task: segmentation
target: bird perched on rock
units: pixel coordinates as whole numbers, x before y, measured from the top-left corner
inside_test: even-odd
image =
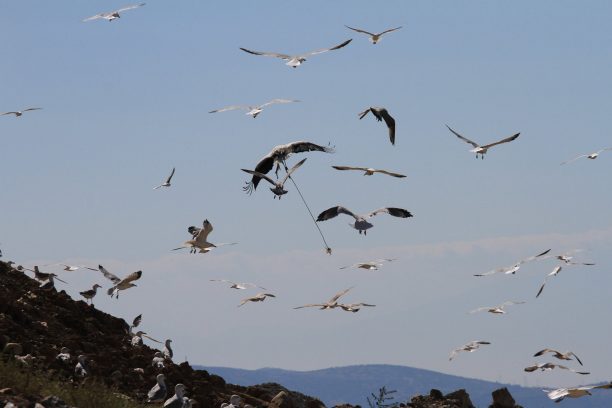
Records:
[[[157,352],[156,351],[152,360],[152,366],[156,368],[164,368],[165,366],[164,362],[165,360],[162,353],[158,351]]]
[[[185,386],[180,383],[175,385],[175,394],[167,400],[164,403],[163,407],[168,408],[183,408],[183,399],[185,392]]]
[[[147,395],[147,403],[156,402],[161,402],[165,399],[167,392],[167,388],[165,382],[165,375],[160,373],[156,378],[157,383],[151,388]]]
[[[84,377],[90,374],[89,373],[89,372],[86,361],[87,357],[84,355],[79,355],[77,358],[77,364],[76,364],[74,372],[77,377]]]
[[[165,342],[165,345],[162,351],[163,356],[167,359],[172,360],[173,356],[173,351],[171,347],[171,343],[172,341],[171,339],[167,339]]]
[[[62,362],[69,362],[71,358],[70,351],[67,347],[62,347],[59,354],[56,357],[56,359]]]
[[[97,292],[97,288],[101,288],[101,286],[97,284],[94,284],[91,290],[83,291],[78,293],[85,298],[88,303],[93,304],[92,300],[95,296]]]

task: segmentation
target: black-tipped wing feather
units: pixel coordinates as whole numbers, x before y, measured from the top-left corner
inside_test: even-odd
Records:
[[[343,213],[351,216],[357,219],[357,216],[349,210],[344,207],[340,206],[336,206],[328,209],[324,211],[319,214],[316,221],[318,222],[328,220],[335,217],[340,214]]]

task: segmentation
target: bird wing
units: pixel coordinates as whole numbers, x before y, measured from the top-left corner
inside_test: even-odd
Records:
[[[348,26],[345,25],[345,27],[357,32],[366,34],[371,36],[375,36],[376,35],[372,33],[361,29],[355,28]]]
[[[279,103],[283,104],[286,103],[300,102],[299,100],[281,99],[274,99],[272,100],[267,102],[259,106],[259,108],[262,108],[269,105]]]
[[[327,303],[333,303],[337,301],[338,299],[344,295],[354,287],[350,287],[336,294],[331,298],[329,300]]]
[[[378,34],[378,36],[381,36],[385,34],[402,28],[402,26],[398,26],[400,27],[396,27],[394,28],[388,29]]]
[[[175,169],[174,166],[170,174],[166,180],[166,184],[167,183],[169,184],[175,172]]]
[[[81,21],[84,22],[95,20],[98,19],[103,18],[108,15],[106,14],[108,13],[101,13],[84,19]]]
[[[386,109],[381,109],[379,112],[388,128],[389,132],[389,137],[390,141],[394,146],[395,142],[395,122],[394,118],[390,115]]]
[[[483,149],[487,149],[494,146],[501,144],[510,142],[516,139],[520,134],[521,133],[517,133],[512,136],[506,138],[493,143],[492,143],[482,146]]]
[[[555,350],[547,348],[546,348],[542,350],[541,350],[534,354],[534,357],[540,356],[548,352],[555,353],[557,353],[562,354]]]
[[[368,113],[372,111],[372,108],[367,108],[367,109],[363,111],[358,114],[360,120],[364,118]]]
[[[305,57],[323,53],[330,51],[335,50],[342,48],[347,45],[353,40],[349,39],[340,44],[330,48],[325,48],[312,51],[299,55],[299,57]]]
[[[214,110],[208,112],[210,113],[214,113],[228,111],[232,110],[243,109],[248,110],[252,108],[250,106],[242,105],[232,105],[230,106],[229,106],[221,108]]]
[[[155,339],[145,334],[142,334],[142,337],[144,337],[150,340],[160,344],[164,344],[162,342]]]
[[[274,57],[279,58],[284,60],[291,59],[291,56],[285,54],[270,52],[264,52],[248,50],[248,49],[240,47],[240,49],[244,51],[245,52],[255,55]]]
[[[503,303],[498,307],[504,308],[502,307],[513,305],[522,304],[527,303],[524,301],[507,301]]]
[[[458,133],[451,128],[447,125],[445,125],[449,130],[459,138],[464,141],[470,144],[474,147],[476,148],[480,147],[478,144],[463,136]]]
[[[233,285],[236,284],[235,282],[224,279],[211,279],[208,281],[216,282],[220,282],[229,283]]]
[[[335,217],[341,213],[343,213],[349,215],[353,217],[357,220],[358,218],[356,215],[349,210],[344,207],[340,206],[336,206],[328,209],[320,213],[317,218],[317,222],[328,220]]]
[[[479,308],[472,310],[469,312],[471,314],[483,311],[489,310],[491,308],[489,307],[479,307]]]
[[[549,249],[537,255],[531,256],[520,261],[519,264],[521,264],[532,261],[538,258],[540,258],[548,254],[551,250],[552,249]]]
[[[452,350],[449,356],[449,361],[451,361],[459,352],[463,350],[463,347],[459,347],[461,348],[457,348],[453,350]]]
[[[37,107],[33,107],[35,108],[28,108],[23,110],[22,112],[31,111],[37,110],[41,110],[43,108]]]
[[[195,238],[195,241],[200,243],[202,242],[206,242],[207,240],[208,235],[213,231],[213,227],[211,223],[207,220],[204,220],[203,225],[203,226],[200,230]]]
[[[140,279],[140,278],[142,275],[142,271],[137,271],[135,272],[134,272],[125,277],[121,282],[122,284],[126,284],[134,281]]]
[[[577,156],[572,159],[562,162],[561,165],[564,165],[575,161],[581,158],[589,156],[589,154],[585,154]]]
[[[542,366],[542,364],[537,364],[524,368],[524,371],[529,372],[531,372],[536,371],[536,370],[541,368]]]
[[[576,358],[576,359],[580,365],[584,365],[583,364],[579,358],[575,353],[571,352],[568,353],[568,354]]]
[[[291,175],[294,171],[298,169],[306,160],[306,158],[304,158],[304,159],[294,165],[287,173],[283,179],[281,183],[283,186],[286,181]]]
[[[607,147],[602,149],[601,149],[596,153],[603,153],[601,152],[612,150],[612,147]]]
[[[113,282],[113,284],[116,284],[120,282],[121,280],[120,278],[106,270],[101,264],[98,268],[100,272],[102,272],[105,277]]]
[[[384,170],[375,169],[375,173],[376,172],[399,178],[404,178],[407,176],[397,173],[391,172]]]
[[[409,211],[399,208],[388,207],[384,208],[381,208],[371,212],[366,216],[370,218],[377,215],[381,213],[387,213],[395,217],[405,218],[412,217],[412,215]]]
[[[139,315],[135,317],[132,323],[132,327],[138,327],[142,320],[142,314],[139,314]]]
[[[288,144],[286,146],[291,153],[297,153],[309,151],[320,151],[328,153],[335,153],[335,148],[328,146],[322,146],[311,142],[301,141],[297,141]]]
[[[292,308],[294,309],[298,309],[310,307],[324,307],[328,305],[322,304],[307,304],[300,306]]]
[[[274,166],[274,159],[273,152],[270,152],[259,161],[254,170],[262,174],[268,173]],[[243,187],[243,190],[250,194],[256,189],[262,177],[257,175],[253,175],[251,181],[246,183],[247,185]]]
[[[260,178],[260,179],[264,179],[273,185],[276,185],[276,182],[271,178],[264,174],[257,171],[250,170],[246,169],[240,169],[243,171],[247,173],[251,174]]]
[[[540,296],[543,291],[544,288],[546,284],[546,280],[545,279],[538,291],[536,295],[536,298]]]
[[[117,13],[121,13],[121,12],[137,8],[145,5],[147,3],[140,3],[138,4],[130,5],[114,11],[112,14]]]
[[[344,166],[331,166],[335,169],[340,170],[354,170],[363,171],[367,171],[368,169],[364,167],[360,167]]]
[[[548,274],[547,273],[547,277],[551,276],[555,276],[562,270],[562,266],[558,265]]]

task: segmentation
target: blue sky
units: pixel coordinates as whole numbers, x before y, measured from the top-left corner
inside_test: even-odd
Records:
[[[44,109],[19,118],[0,116],[2,134],[0,241],[5,257],[27,265],[64,261],[103,264],[120,276],[140,268],[145,272],[139,286],[115,301],[99,295],[96,305],[127,320],[143,312],[145,330],[159,337],[173,337],[178,356],[186,355],[192,363],[252,368],[267,366],[304,369],[368,362],[403,364],[481,378],[533,384],[565,385],[607,379],[611,329],[599,323],[608,320],[612,226],[609,210],[612,194],[604,178],[612,170],[612,155],[560,166],[562,161],[612,144],[608,124],[612,31],[609,26],[609,2],[422,2],[389,1],[383,7],[360,1],[314,2],[248,2],[150,1],[142,8],[126,12],[119,21],[80,22],[84,17],[125,6],[119,1],[1,2],[0,33],[6,39],[0,73],[0,112],[41,105]],[[253,167],[273,146],[297,140],[336,145],[336,154],[311,153],[295,177],[315,214],[338,203],[361,213],[385,206],[407,207],[415,218],[404,220],[379,215],[367,237],[357,235],[344,216],[320,224],[335,254],[324,256],[318,234],[293,188],[279,203],[265,187],[248,197],[240,189],[247,178],[240,168]],[[549,248],[557,252],[583,247],[580,257],[599,264],[589,269],[569,268],[549,283],[542,300],[533,298],[543,277],[555,264],[549,261],[531,264],[514,276],[471,277]],[[575,350],[593,374],[588,380],[565,373],[523,375],[533,353],[546,346]],[[198,257],[168,251],[188,238],[185,228],[206,218],[214,224],[213,242],[238,241],[239,245]],[[372,302],[379,306],[356,314],[290,309],[300,304],[321,301],[354,284],[349,300]],[[255,281],[278,295],[277,299],[236,309],[242,295],[207,281],[213,278]],[[279,60],[244,54],[239,48],[294,53],[335,45],[351,37],[354,41],[343,49],[313,57],[296,70]],[[213,109],[232,104],[258,104],[274,98],[296,98],[303,102],[270,107],[254,120],[238,112],[208,114]],[[475,160],[469,146],[450,134],[444,123],[481,144],[522,132],[517,141],[490,150],[485,160]],[[389,145],[384,126],[369,117],[359,122],[357,113],[370,105],[386,106],[397,122],[397,144]],[[406,180],[335,172],[330,165],[364,165],[406,173]],[[501,317],[465,315],[475,307],[503,302],[511,297],[529,301]],[[447,363],[449,350],[476,338],[491,338],[494,346]],[[399,258],[377,273],[337,270],[340,266],[383,256]],[[104,280],[97,273],[63,274],[72,295]],[[375,31],[403,25],[374,46],[344,25]],[[177,169],[171,189],[153,191],[174,165]]]

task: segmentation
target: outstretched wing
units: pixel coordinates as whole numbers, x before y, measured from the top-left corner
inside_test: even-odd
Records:
[[[166,183],[170,183],[173,176],[175,172],[175,169],[174,166],[171,172],[171,173],[166,180]]]
[[[590,155],[588,154],[582,154],[584,155],[580,155],[572,159],[562,162],[561,165],[564,165],[575,161],[579,159],[584,157],[588,157]]]
[[[370,107],[363,111],[358,114],[360,120],[364,118],[368,113],[372,111],[372,108]]]
[[[284,60],[291,59],[291,56],[285,54],[270,52],[266,52],[254,51],[246,49],[241,47],[240,49],[245,52],[255,55],[266,56],[279,58]]]
[[[378,34],[378,36],[381,36],[385,34],[402,28],[402,26],[398,26],[400,27],[396,27],[394,28],[388,29]]]
[[[478,144],[472,141],[461,135],[455,131],[447,125],[445,125],[449,130],[459,138],[464,141],[470,144],[475,148],[481,147]]]
[[[132,323],[132,327],[138,327],[142,320],[142,314],[139,314],[139,315],[135,317]]]
[[[510,142],[514,140],[519,137],[520,133],[517,133],[512,136],[506,138],[496,142],[482,146],[483,149],[487,149],[494,146],[501,144]]]
[[[351,216],[355,218],[355,220],[359,218],[353,213],[349,210],[344,207],[340,206],[336,206],[328,209],[324,211],[319,214],[316,221],[318,222],[328,220],[335,217],[340,214],[343,213]]]
[[[22,112],[32,111],[36,110],[40,110],[43,109],[39,107],[35,107],[33,108],[28,108],[23,110]]]
[[[327,48],[315,50],[304,54],[301,54],[300,57],[305,57],[313,55],[315,55],[339,49],[344,47],[349,44],[352,40],[353,39],[349,39],[340,44],[330,48]]]
[[[364,167],[360,167],[344,166],[331,166],[335,169],[340,170],[354,170],[363,171],[367,171],[368,169]]]
[[[344,295],[354,287],[350,287],[340,292],[339,292],[329,299],[328,303],[333,303],[337,301],[338,299]]]
[[[113,282],[113,284],[116,284],[120,282],[121,280],[120,278],[106,270],[102,265],[99,265],[98,269],[104,276],[105,277]]]
[[[203,227],[200,230],[195,238],[196,242],[206,242],[207,240],[208,235],[213,231],[213,227],[211,223],[206,219],[203,223]]]
[[[124,11],[135,9],[143,6],[147,4],[145,3],[140,3],[138,4],[130,5],[117,10],[112,13],[120,13]]]
[[[395,121],[393,117],[389,114],[387,110],[383,108],[379,110],[379,114],[381,115],[384,120],[386,125],[387,125],[389,132],[389,137],[390,141],[394,146],[395,142]]]
[[[268,173],[274,166],[274,157],[272,153],[270,153],[262,158],[255,167],[255,171],[259,173],[264,174]],[[247,185],[243,187],[244,191],[250,194],[256,189],[262,177],[254,174],[250,182],[246,182]]]
[[[300,102],[299,100],[281,99],[274,99],[270,101],[263,104],[258,107],[261,108],[262,108],[269,105],[274,104],[280,103],[281,104],[287,103]]]
[[[334,153],[335,149],[330,146],[322,146],[311,142],[301,141],[296,141],[286,145],[287,149],[292,153],[297,153],[309,151],[320,151],[328,153]]]
[[[210,113],[214,113],[228,111],[240,109],[244,109],[247,110],[252,108],[250,106],[242,105],[232,105],[230,106],[229,106],[221,108],[214,110],[208,112]]]
[[[304,159],[297,163],[290,169],[289,170],[283,179],[281,183],[283,186],[286,181],[291,175],[294,171],[298,169],[306,160],[306,158],[304,158]]]
[[[409,211],[399,208],[388,207],[384,208],[381,208],[371,212],[366,216],[370,218],[377,215],[381,213],[387,213],[395,217],[405,218],[412,217],[412,215]]]
[[[375,36],[376,35],[372,33],[361,29],[355,28],[345,25],[345,27],[352,30],[357,32],[366,34],[371,36]]]
[[[107,14],[105,13],[101,13],[84,19],[81,21],[84,22],[95,20],[97,19],[104,18]]]
[[[257,171],[250,170],[246,169],[240,169],[245,172],[253,175],[256,176],[261,179],[264,179],[273,185],[276,185],[276,182],[271,178],[264,174]]]
[[[135,272],[134,272],[125,277],[125,278],[120,282],[125,284],[139,279],[142,275],[142,271],[137,271]]]
[[[292,308],[294,309],[298,309],[310,307],[324,307],[327,305],[323,304],[308,304]]]
[[[407,176],[402,174],[387,171],[385,170],[375,170],[375,172],[376,172],[399,178],[404,178]]]

